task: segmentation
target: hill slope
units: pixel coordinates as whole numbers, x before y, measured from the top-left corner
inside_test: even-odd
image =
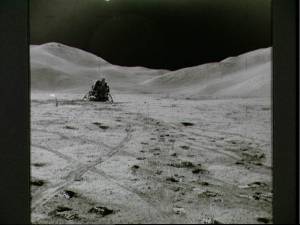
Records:
[[[31,86],[32,90],[57,90],[79,89],[80,90],[88,88],[94,80],[98,79],[102,76],[106,77],[110,85],[115,89],[126,89],[134,88],[139,82],[144,81],[155,76],[160,75],[166,72],[165,70],[156,70],[140,67],[128,67],[116,66],[111,64],[97,56],[79,49],[78,49],[57,43],[48,43],[41,45],[34,45],[30,46],[31,70]]]
[[[106,77],[111,88],[116,91],[132,91],[141,93],[158,93],[178,98],[185,97],[197,99],[202,98],[259,97],[267,97],[271,95],[271,48],[261,49],[237,56],[228,58],[220,62],[206,64],[174,71],[148,69],[143,67],[125,67],[113,65],[97,56],[87,52],[71,47],[57,43],[49,43],[42,45],[34,45],[30,46],[31,60],[31,90],[56,91],[78,90],[82,91],[87,90],[94,80],[98,79],[102,76]]]
[[[194,67],[186,68],[176,71],[167,73],[161,76],[150,79],[142,83],[144,89],[153,92],[162,92],[178,97],[179,96],[187,96],[192,98],[215,97],[267,97],[271,95],[271,48],[267,48],[265,49],[261,49],[238,56],[229,58],[217,63],[210,63]]]

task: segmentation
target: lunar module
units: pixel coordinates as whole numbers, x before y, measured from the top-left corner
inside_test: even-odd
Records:
[[[85,95],[83,99],[91,101],[109,102],[113,102],[112,96],[110,94],[110,90],[108,85],[104,78],[100,79],[102,80],[96,80],[94,84],[92,86],[90,91]]]

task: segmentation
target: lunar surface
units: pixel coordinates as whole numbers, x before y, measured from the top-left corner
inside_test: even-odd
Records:
[[[57,43],[31,46],[31,195],[32,223],[43,224],[78,224],[89,223],[104,224],[127,223],[204,223],[208,224],[221,223],[272,223],[272,159],[271,134],[271,48],[261,49],[221,61],[175,71],[157,70],[140,67],[123,67],[114,65],[94,55],[81,50]],[[81,100],[95,80],[105,77],[110,87],[114,103],[92,102]]]

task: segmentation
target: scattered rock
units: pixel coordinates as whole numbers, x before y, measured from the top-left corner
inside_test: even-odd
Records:
[[[193,175],[194,174],[198,174],[205,171],[203,170],[205,169],[203,169],[199,167],[195,168],[192,170]]]
[[[77,197],[77,194],[74,192],[69,190],[65,190],[64,192],[63,190],[63,196],[68,199],[70,199],[74,197]]]
[[[224,224],[219,221],[213,218],[206,218],[204,219],[203,219],[201,223],[204,224]]]
[[[159,147],[155,147],[157,148],[150,149],[150,152],[160,151],[161,149]]]
[[[141,142],[142,145],[148,145],[148,143],[146,142]]]
[[[97,206],[92,208],[87,212],[90,213],[94,213],[98,215],[101,215],[102,217],[106,216],[115,212],[114,210],[106,208],[106,207],[101,206]]]
[[[236,161],[235,164],[238,165],[244,165],[245,164],[244,160],[238,160],[240,161]]]
[[[155,152],[154,154],[153,152],[153,155],[157,155],[156,156],[161,154],[159,152]]]
[[[178,155],[176,154],[178,153],[174,152],[169,155],[175,157]]]
[[[175,187],[173,186],[169,188],[175,192],[177,192],[181,190],[181,188],[180,187]]]
[[[207,182],[201,182],[200,185],[204,186],[208,186],[211,185]]]
[[[189,140],[196,140],[196,139],[191,137],[189,138],[187,139]]]
[[[79,129],[72,126],[67,125],[63,127],[66,129],[76,130]]]
[[[55,210],[56,212],[60,212],[71,211],[72,209],[68,207],[60,206],[58,206]]]
[[[184,126],[194,126],[194,124],[190,122],[182,122],[180,123]]]
[[[46,183],[42,180],[31,180],[30,184],[34,186],[39,186],[39,187],[44,185]]]
[[[196,167],[192,162],[188,161],[182,161],[179,163],[171,163],[167,165],[178,168],[194,168]]]
[[[135,170],[141,168],[137,165],[133,165],[131,168]]]
[[[110,126],[102,125],[104,124],[98,122],[94,122],[93,124],[104,130],[108,129],[109,127]]]
[[[161,175],[163,171],[161,170],[157,170],[155,173],[155,174],[160,175]]]
[[[135,159],[140,160],[145,160],[147,158],[143,157],[138,157]]]
[[[264,187],[268,186],[266,183],[258,181],[248,184],[249,187],[254,187],[252,188],[259,187]]]
[[[203,197],[214,198],[222,195],[216,192],[212,191],[210,191],[207,190],[203,192],[198,195],[199,197]]]
[[[271,219],[262,217],[261,217],[257,218],[257,220],[258,222],[267,224],[271,222]]]
[[[185,150],[189,150],[191,148],[188,146],[180,146],[181,148]]]
[[[98,127],[102,129],[105,130],[109,128],[109,126],[108,126],[102,125]]]
[[[174,213],[180,215],[186,214],[185,213],[185,212],[184,208],[180,207],[174,207],[173,210]]]
[[[36,167],[43,167],[47,164],[45,163],[33,163],[32,165]]]
[[[179,182],[179,180],[173,177],[168,177],[167,176],[166,181],[175,182]]]
[[[252,195],[253,199],[260,201],[258,200],[263,200],[269,202],[273,201],[272,200],[272,193],[267,193],[255,192],[253,196]]]

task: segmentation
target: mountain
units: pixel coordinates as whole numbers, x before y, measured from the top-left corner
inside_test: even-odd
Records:
[[[166,73],[166,70],[155,70],[142,67],[125,67],[113,65],[97,56],[79,49],[71,47],[58,43],[48,43],[41,45],[31,45],[30,48],[31,72],[31,86],[32,90],[54,91],[60,91],[72,89],[77,89],[81,90],[89,88],[93,81],[102,77],[106,78],[109,84],[113,89],[124,90],[134,89],[138,83],[162,74]]]
[[[150,79],[142,83],[144,90],[161,93],[162,91],[166,94],[173,96],[184,96],[192,98],[200,98],[213,97],[217,98],[224,97],[267,97],[271,95],[271,48],[267,48],[254,51],[235,57],[231,57],[216,63],[210,63],[198,66],[183,69],[172,72],[169,72],[161,76]]]
[[[30,46],[31,70],[31,86],[32,90],[48,91],[65,91],[76,90],[83,91],[89,89],[94,80],[104,77],[106,78],[113,91],[124,91],[144,93],[156,93],[178,98],[190,98],[195,99],[204,98],[267,97],[271,96],[271,48],[260,49],[234,57],[228,58],[220,62],[210,63],[193,67],[186,68],[175,71],[159,70],[142,67],[128,67],[113,65],[101,58],[85,51],[57,43],[49,43],[41,45],[34,45]]]

